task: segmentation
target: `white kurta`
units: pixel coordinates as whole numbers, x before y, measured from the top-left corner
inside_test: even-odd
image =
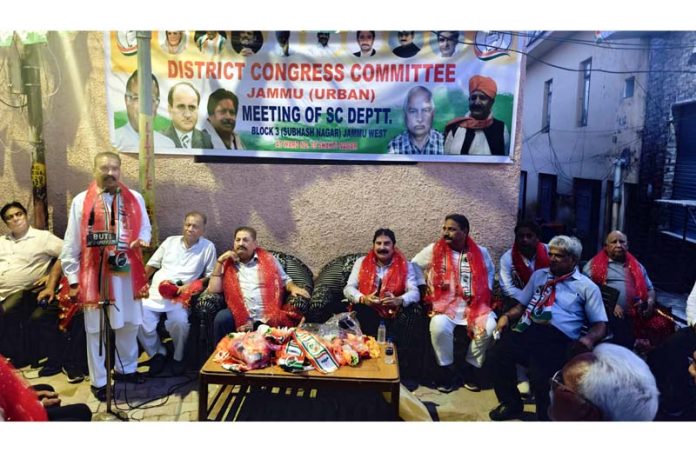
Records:
[[[130,274],[112,275],[110,281],[115,302],[108,310],[110,324],[114,331],[116,352],[115,368],[118,373],[125,374],[136,372],[138,352],[137,339],[138,325],[142,324],[142,304],[134,299]],[[77,195],[72,201],[64,242],[63,250],[60,256],[64,273],[70,284],[79,283],[81,247],[81,221],[86,191]],[[84,316],[86,334],[89,374],[92,386],[101,387],[106,385],[107,375],[104,363],[105,355],[100,348],[100,317],[101,309],[85,309]],[[143,241],[149,243],[151,238],[151,227],[142,196],[137,192],[130,190],[138,202],[142,216],[140,231],[138,238]],[[99,208],[106,208],[110,215],[113,196],[107,193],[102,194],[104,202]],[[101,204],[98,197],[96,202]]]
[[[81,233],[80,228],[84,202],[87,191],[78,194],[73,200],[71,207],[61,255],[62,268],[70,284],[79,283],[81,247]],[[142,321],[142,307],[139,301],[134,301],[130,274],[124,275],[112,275],[110,281],[115,301],[114,305],[109,310],[110,323],[114,330],[123,327],[124,323],[139,325]],[[151,226],[146,211],[144,200],[138,192],[130,190],[138,202],[142,215],[139,239],[149,243],[151,239]],[[85,309],[84,315],[86,331],[90,333],[99,333],[99,309]],[[110,213],[113,196],[104,192],[103,197],[106,208]]]

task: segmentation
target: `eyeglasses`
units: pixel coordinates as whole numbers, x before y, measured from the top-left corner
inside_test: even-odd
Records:
[[[550,379],[550,386],[551,392],[559,391],[573,396],[577,402],[573,404],[576,410],[575,414],[581,419],[584,419],[588,413],[592,413],[599,418],[595,420],[601,420],[603,416],[602,410],[589,400],[582,395],[572,389],[564,383],[563,374],[562,369],[556,372]]]

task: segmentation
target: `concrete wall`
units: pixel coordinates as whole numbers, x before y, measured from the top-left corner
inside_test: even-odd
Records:
[[[613,159],[619,156],[624,148],[631,148],[632,164],[624,182],[636,183],[641,147],[641,132],[645,110],[645,88],[648,74],[613,74],[591,72],[588,124],[584,127],[579,127],[578,103],[582,93],[580,72],[565,71],[528,58],[524,106],[522,170],[527,171],[527,214],[533,216],[536,212],[538,173],[555,174],[558,178],[558,194],[571,195],[573,190],[573,177],[606,181],[614,178],[610,169]],[[533,54],[545,62],[559,66],[579,70],[582,62],[592,57],[592,68],[619,71],[646,70],[648,61],[647,40],[634,39],[617,41],[616,47],[642,46],[643,50],[624,50],[601,48],[594,45],[579,44],[569,39],[594,42],[594,32],[578,32],[560,41],[543,54]],[[550,128],[550,133],[541,133],[544,99],[544,84],[549,79],[553,79]],[[633,75],[636,80],[633,98],[623,98],[625,80]],[[603,183],[600,226],[604,221],[606,183]]]
[[[156,206],[161,240],[180,231],[184,213],[193,209],[201,210],[209,215],[207,235],[216,244],[219,254],[231,244],[233,228],[248,224],[258,229],[260,245],[294,254],[303,260],[316,274],[324,264],[341,254],[369,249],[374,229],[385,226],[395,230],[399,246],[410,257],[437,237],[445,214],[462,212],[469,217],[473,239],[490,249],[495,259],[511,244],[516,212],[519,180],[519,160],[512,165],[452,164],[383,165],[268,164],[259,158],[258,164],[223,163],[214,164],[194,163],[192,157],[158,156],[156,160]],[[97,152],[110,149],[106,111],[103,39],[101,32],[78,32],[61,39],[57,33],[50,32],[48,48],[42,51],[46,85],[43,90],[48,174],[48,199],[50,206],[52,230],[61,237],[65,230],[70,202],[75,195],[86,188],[91,179],[92,158]],[[0,120],[2,203],[16,199],[28,205],[31,200],[31,181],[29,172],[31,157],[25,111],[1,106]],[[138,188],[138,158],[123,154],[122,178],[127,185]],[[519,158],[520,150],[516,149],[514,155]]]

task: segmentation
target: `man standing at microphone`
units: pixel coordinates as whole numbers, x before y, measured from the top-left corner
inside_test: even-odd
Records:
[[[112,304],[108,310],[108,318],[115,335],[116,354],[114,379],[136,383],[144,382],[144,377],[136,372],[138,355],[137,334],[139,326],[142,322],[142,305],[135,300],[148,296],[147,280],[140,247],[149,245],[151,237],[151,227],[142,196],[120,182],[121,161],[118,154],[111,152],[100,152],[94,158],[94,180],[86,191],[79,193],[72,201],[61,259],[63,270],[70,284],[70,296],[77,296],[84,309],[88,363],[93,395],[102,402],[106,399],[107,370],[104,365],[105,349],[100,346],[100,320],[99,301],[109,300]],[[100,244],[96,244],[97,238],[111,237]]]

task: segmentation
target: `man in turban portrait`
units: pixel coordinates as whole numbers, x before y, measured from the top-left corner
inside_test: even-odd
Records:
[[[508,155],[510,137],[505,123],[492,117],[492,109],[497,93],[497,86],[495,81],[491,78],[475,74],[469,81],[469,112],[463,117],[456,118],[448,123],[445,128],[445,139],[444,146],[445,154],[480,155]]]

